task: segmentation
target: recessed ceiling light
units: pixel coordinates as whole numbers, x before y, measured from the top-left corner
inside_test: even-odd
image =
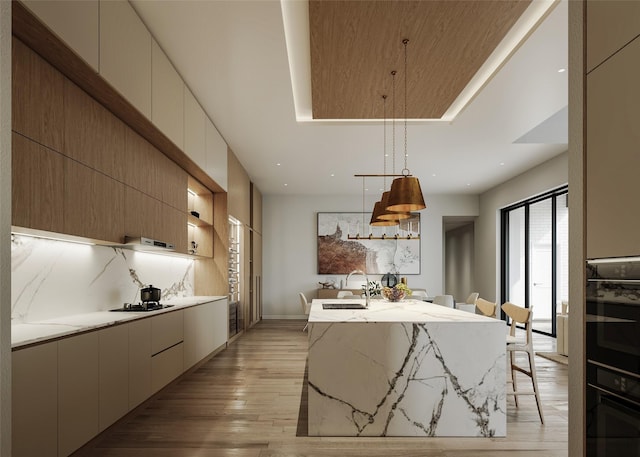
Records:
[[[472,184],[468,183],[465,185],[469,186]]]
[[[432,177],[436,177],[436,174],[434,173],[433,172]]]
[[[365,191],[368,191],[370,189],[366,188],[365,187]]]
[[[333,173],[329,176],[334,177],[335,177],[335,174]]]
[[[564,68],[560,68],[558,71],[558,73],[563,73],[567,70]]]
[[[504,162],[500,162],[499,164],[500,166],[504,166]]]
[[[275,165],[280,166],[281,166],[281,163],[278,163]]]
[[[287,184],[286,182],[284,185],[285,187],[289,185]]]

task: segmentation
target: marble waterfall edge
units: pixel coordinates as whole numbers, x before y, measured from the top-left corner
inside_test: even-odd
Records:
[[[162,289],[162,300],[193,296],[193,260],[175,256],[166,256],[111,247],[86,245],[75,243],[16,235],[12,235],[12,323],[24,323],[70,315],[102,311],[122,307],[125,302],[140,301],[139,288],[151,284]]]
[[[506,436],[505,357],[504,328],[497,322],[480,323],[424,322],[314,323],[310,325],[309,346],[309,436],[468,436],[483,437]]]

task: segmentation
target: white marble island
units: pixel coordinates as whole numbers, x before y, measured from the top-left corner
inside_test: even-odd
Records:
[[[308,432],[310,436],[458,436],[489,437],[506,435],[505,325],[502,321],[416,300],[406,300],[400,303],[372,300],[368,309],[324,310],[321,303],[344,303],[346,300],[317,300],[313,301],[309,319],[308,393]]]

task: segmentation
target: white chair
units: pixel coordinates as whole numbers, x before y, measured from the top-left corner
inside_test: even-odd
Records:
[[[428,295],[426,291],[422,290],[413,290],[412,293],[411,298],[418,300],[422,300],[425,301],[428,297]]]
[[[507,365],[511,374],[511,381],[513,388],[513,392],[508,392],[507,395],[514,395],[515,405],[518,406],[518,395],[534,395],[536,400],[541,423],[544,424],[542,407],[538,389],[532,341],[532,309],[523,308],[512,303],[507,302],[502,305],[502,309],[511,320],[510,330],[506,341],[507,345],[506,347],[508,356]],[[532,381],[533,391],[521,391],[517,389],[516,372],[520,372],[530,377]],[[527,354],[529,363],[529,370],[523,368],[515,364],[515,352],[524,352]],[[516,338],[516,324],[524,324],[526,336],[524,340]]]
[[[440,295],[434,297],[433,303],[438,305],[445,306],[450,308],[454,308],[454,303],[453,296],[451,295]]]
[[[307,317],[310,314],[311,304],[309,304],[305,296],[301,291],[299,294],[302,310]],[[308,320],[307,322],[304,328],[303,327],[303,332],[307,330],[308,324]]]
[[[467,298],[465,302],[467,304],[473,304],[475,305],[477,300],[479,296],[479,293],[475,292],[473,293],[471,293]]]
[[[497,307],[496,303],[487,301],[486,299],[478,298],[475,303],[476,309],[476,313],[479,314],[490,317],[495,317],[496,307]]]
[[[338,292],[337,297],[338,298],[351,298],[354,294],[350,291],[344,291],[342,290]]]

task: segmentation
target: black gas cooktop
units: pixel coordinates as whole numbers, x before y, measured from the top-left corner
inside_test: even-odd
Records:
[[[172,307],[175,305],[167,305],[155,302],[148,302],[144,303],[140,303],[134,304],[125,303],[123,307],[115,309],[109,311],[116,312],[149,312]]]

